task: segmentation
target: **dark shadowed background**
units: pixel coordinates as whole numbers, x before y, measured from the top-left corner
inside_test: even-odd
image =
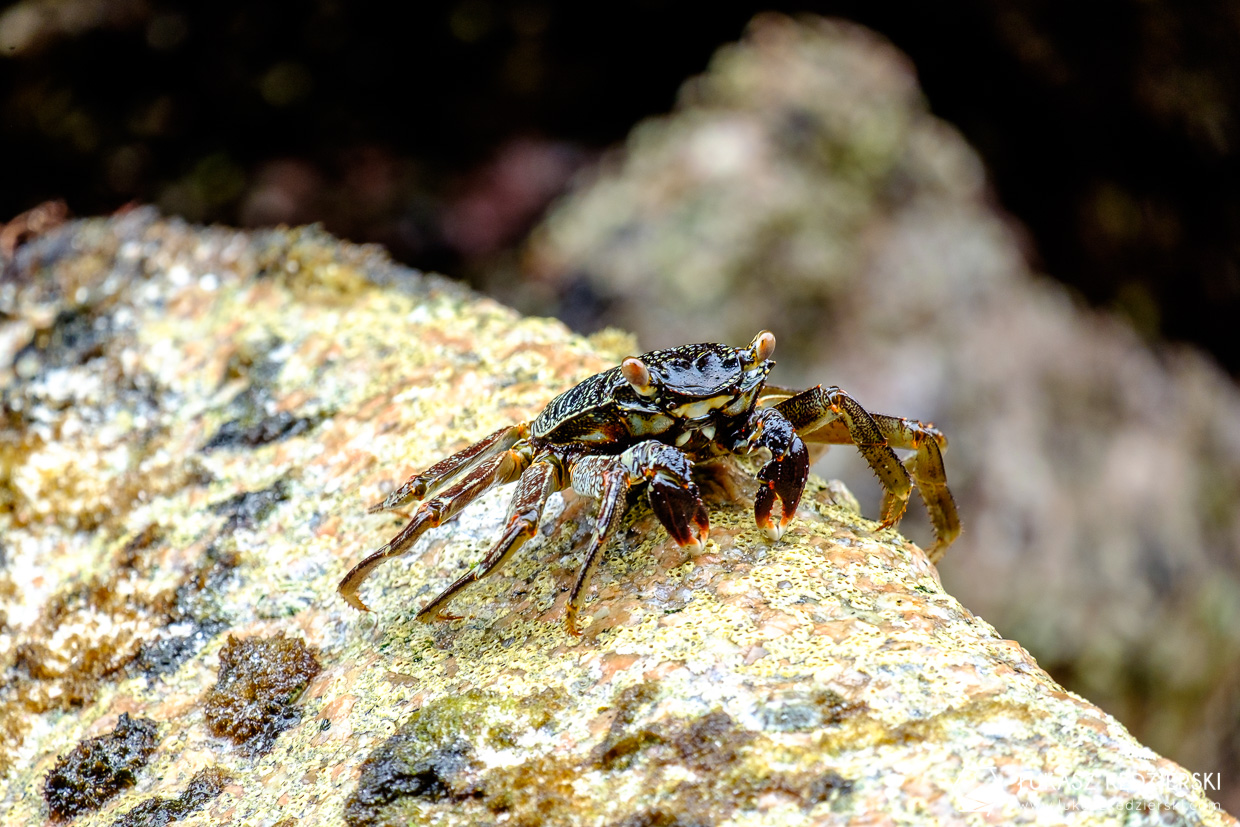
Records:
[[[906,55],[931,113],[956,128],[982,159],[988,182],[950,202],[985,202],[1031,267],[1070,286],[1075,322],[998,321],[960,302],[943,310],[957,330],[977,324],[978,338],[938,347],[995,352],[986,330],[1053,361],[974,365],[992,379],[945,401],[923,385],[971,387],[950,368],[928,370],[885,399],[881,382],[818,373],[824,362],[791,357],[814,380],[860,386],[897,413],[938,418],[954,440],[948,466],[962,503],[967,532],[944,564],[944,580],[964,602],[1026,645],[1060,679],[1116,714],[1143,740],[1198,772],[1220,772],[1233,795],[1240,783],[1240,525],[1239,410],[1232,381],[1195,353],[1185,369],[1175,343],[1199,344],[1233,377],[1240,371],[1234,331],[1240,302],[1240,7],[1233,3],[1106,0],[1088,5],[1030,2],[744,4],[499,2],[154,3],[138,0],[23,0],[0,10],[0,222],[49,199],[63,199],[75,215],[95,215],[146,202],[191,220],[250,226],[320,222],[343,238],[381,243],[406,264],[465,278],[533,312],[554,313],[582,331],[613,323],[640,328],[606,267],[575,263],[572,232],[526,241],[551,204],[600,176],[642,175],[598,166],[645,119],[672,111],[683,83],[707,69],[717,48],[741,37],[754,13],[769,8],[849,19],[879,33]],[[871,239],[928,184],[930,165],[893,161],[866,168],[880,186],[871,221],[845,215]],[[843,34],[844,66],[873,67],[874,98],[901,98],[900,59]],[[1190,451],[1170,444],[1126,465],[1132,443],[1148,444],[1187,420],[1204,422]],[[681,104],[745,110],[722,81]],[[811,101],[783,138],[822,141]],[[766,323],[778,332],[811,329],[817,321],[796,307]],[[1189,499],[1165,498],[1172,514],[1202,514],[1182,524],[1141,504],[1161,489]],[[1054,475],[1101,450],[1091,432],[1114,438],[1097,465]],[[658,317],[676,317],[676,289],[656,295]],[[1026,517],[1004,502],[1007,494],[1046,506]],[[929,346],[904,360],[951,366]],[[916,314],[894,311],[877,326],[918,322]],[[1188,398],[1204,401],[1183,418],[1167,413]],[[1095,340],[1072,332],[1084,326],[1118,330]],[[847,302],[824,292],[821,300],[843,319]],[[990,311],[1010,300],[1013,320],[1030,301],[992,298]],[[1016,599],[1026,567],[1044,566]],[[902,306],[898,296],[877,294],[870,305]],[[646,232],[624,249],[637,261]],[[995,479],[1037,481],[1001,490]],[[1045,425],[1049,448],[1030,436]],[[1011,470],[984,469],[999,456]]]

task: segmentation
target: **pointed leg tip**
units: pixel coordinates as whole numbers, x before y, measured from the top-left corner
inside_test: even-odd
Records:
[[[682,548],[689,550],[691,554],[696,555],[701,553],[705,550],[707,538],[704,534],[695,538],[691,538],[687,541],[681,544]]]
[[[760,526],[766,537],[773,542],[780,540],[785,530],[785,525],[773,523],[767,526]]]
[[[341,597],[349,606],[359,611],[368,613],[372,611],[361,599],[354,594],[342,589],[338,590]]]
[[[445,611],[432,611],[424,610],[419,612],[415,619],[420,622],[425,623],[460,620],[464,618],[464,615],[458,615],[449,613]]]

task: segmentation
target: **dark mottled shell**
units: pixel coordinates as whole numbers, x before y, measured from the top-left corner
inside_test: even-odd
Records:
[[[537,438],[545,438],[553,431],[563,427],[568,441],[578,434],[597,426],[593,421],[603,408],[611,409],[617,393],[627,389],[635,402],[636,396],[622,375],[618,366],[587,379],[554,398],[543,410],[531,425],[531,435]]]
[[[615,367],[587,379],[553,399],[532,423],[531,434],[536,438],[559,442],[622,443],[626,437],[653,435],[670,428],[675,421],[660,411],[667,396],[682,400],[711,397],[731,392],[742,380],[743,368],[738,349],[721,344],[708,343],[682,346],[646,353],[639,357],[648,368],[659,393],[652,399],[641,398],[623,377],[619,367]]]

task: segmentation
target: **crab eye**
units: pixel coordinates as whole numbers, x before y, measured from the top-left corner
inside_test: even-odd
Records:
[[[648,368],[641,360],[635,357],[627,357],[621,363],[620,367],[622,375],[638,394],[645,397],[653,396],[657,390],[651,382],[651,376]]]
[[[750,349],[754,357],[752,364],[756,364],[765,361],[770,358],[774,351],[776,342],[774,334],[767,330],[763,330],[757,334],[751,342]]]

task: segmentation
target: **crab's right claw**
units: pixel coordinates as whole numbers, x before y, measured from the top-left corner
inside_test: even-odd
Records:
[[[673,540],[680,546],[695,546],[699,552],[704,549],[709,532],[709,518],[707,509],[701,500],[696,484],[671,479],[657,473],[650,481],[648,497],[655,515],[666,529]]]
[[[786,451],[781,455],[774,456],[763,467],[757,475],[761,485],[755,497],[754,509],[756,523],[771,540],[779,540],[788,524],[793,519],[806,484],[810,465],[808,451],[801,438],[792,432]],[[778,522],[772,519],[772,512],[776,499],[780,501],[781,511]]]

